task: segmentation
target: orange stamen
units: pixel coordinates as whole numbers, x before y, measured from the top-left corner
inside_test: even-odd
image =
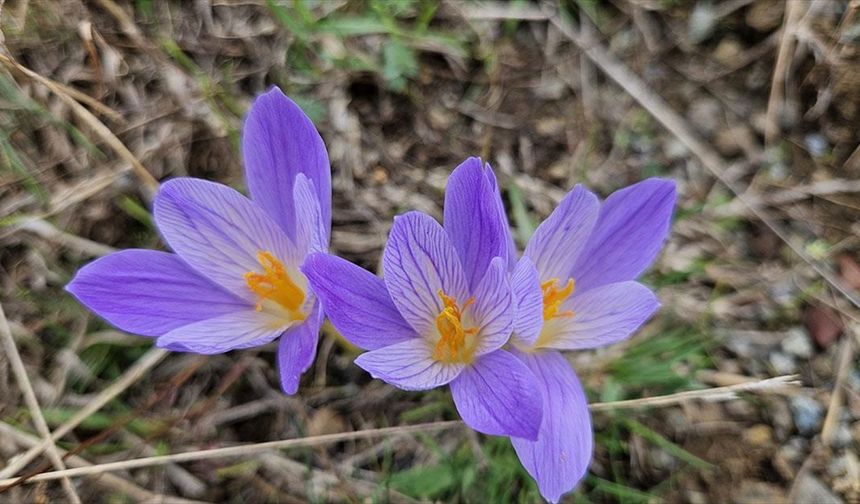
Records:
[[[575,287],[575,283],[573,279],[569,279],[566,285],[562,289],[558,289],[559,279],[551,279],[542,283],[541,287],[543,294],[543,319],[546,321],[559,317],[571,317],[574,315],[573,311],[567,311],[559,312],[561,306],[573,292]]]
[[[256,311],[262,311],[265,301],[272,301],[287,311],[291,320],[303,320],[307,317],[301,310],[305,300],[305,293],[292,279],[285,269],[283,264],[268,251],[259,251],[257,255],[258,260],[263,269],[263,274],[252,271],[245,273],[244,277],[249,289],[260,297],[256,305]]]
[[[444,308],[436,318],[436,324],[440,337],[435,346],[433,356],[434,360],[450,363],[468,363],[473,361],[476,343],[474,339],[478,331],[476,327],[464,328],[462,321],[462,311],[475,302],[473,297],[466,300],[461,309],[454,298],[447,296],[441,289],[437,292],[444,304]]]

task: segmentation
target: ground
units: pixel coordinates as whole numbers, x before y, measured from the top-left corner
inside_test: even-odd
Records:
[[[283,1],[0,1],[0,219],[0,285],[3,311],[49,428],[56,430],[112,386],[121,392],[61,437],[57,447],[77,454],[66,465],[77,466],[217,447],[457,419],[448,392],[405,393],[374,380],[351,363],[358,352],[326,326],[316,363],[293,398],[279,392],[272,346],[209,357],[157,353],[149,340],[118,332],[85,310],[62,290],[79,266],[111,250],[130,247],[163,248],[148,211],[156,181],[189,174],[244,188],[239,142],[244,114],[255,95],[278,84],[313,117],[329,150],[334,184],[333,252],[376,272],[392,216],[415,208],[439,218],[446,175],[467,156],[479,155],[494,165],[520,245],[574,183],[582,183],[603,196],[648,176],[677,180],[679,200],[667,248],[642,280],[657,291],[663,308],[632,340],[602,350],[568,355],[594,404],[706,389],[796,373],[800,386],[769,387],[725,401],[683,400],[594,410],[596,448],[589,475],[568,502],[860,502],[860,371],[857,366],[860,186],[860,5],[856,1],[634,0],[527,3]],[[445,424],[435,428],[220,459],[200,460],[71,479],[83,502],[130,502],[153,496],[227,502],[535,502],[540,497],[506,441]],[[40,434],[5,351],[0,357],[0,465],[29,448]],[[0,502],[50,502],[70,498],[57,480],[22,485],[0,492]],[[42,455],[25,467],[26,475],[54,469]]]

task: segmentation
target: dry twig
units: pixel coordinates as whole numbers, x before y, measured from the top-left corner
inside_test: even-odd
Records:
[[[52,443],[60,439],[118,395],[124,391],[164,358],[170,352],[159,348],[152,348],[118,379],[92,399],[90,403],[79,411],[54,431],[50,438]],[[0,478],[7,478],[14,475],[28,464],[48,447],[48,440],[34,446],[23,454],[9,461],[8,465],[0,472]]]
[[[65,466],[51,437],[51,433],[38,402],[9,327],[1,304],[0,307],[0,338],[2,338],[5,353],[8,358],[37,430],[44,441],[49,458],[54,466],[59,471],[65,470]],[[76,504],[80,504],[80,499],[74,487],[68,477],[62,477],[62,485],[70,501]]]
[[[173,463],[241,456],[288,448],[320,446],[344,441],[449,429],[463,426],[462,421],[441,421],[414,425],[361,430],[301,438],[219,448],[128,460],[86,467],[37,474],[27,479],[26,483],[51,480],[63,477],[75,477],[114,471],[156,466]],[[662,396],[604,403],[594,403],[589,406],[592,411],[670,406],[693,400],[723,401],[735,399],[741,393],[780,393],[798,385],[795,374],[710,389],[688,391]],[[0,486],[15,484],[19,479],[0,480]]]

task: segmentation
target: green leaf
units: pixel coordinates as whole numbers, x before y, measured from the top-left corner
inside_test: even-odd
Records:
[[[407,79],[415,76],[418,72],[418,63],[414,51],[409,47],[395,40],[391,40],[384,46],[383,53],[383,77],[392,89],[399,92],[404,90],[406,85]]]
[[[418,499],[432,499],[454,488],[458,482],[450,466],[446,465],[434,465],[430,466],[421,466],[393,474],[389,482],[391,487],[400,492]]]
[[[375,17],[369,16],[347,17],[343,17],[329,18],[319,23],[316,28],[320,31],[343,37],[388,33],[389,31],[385,24]]]

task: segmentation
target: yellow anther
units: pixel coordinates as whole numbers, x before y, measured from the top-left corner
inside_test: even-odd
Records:
[[[561,305],[566,301],[573,292],[575,287],[575,283],[573,279],[569,279],[567,283],[563,288],[559,289],[559,279],[551,279],[542,283],[541,287],[543,294],[543,319],[546,321],[559,317],[571,317],[575,314],[569,310],[560,312]]]
[[[305,293],[292,279],[285,269],[283,264],[268,251],[259,251],[256,257],[263,269],[263,273],[252,271],[245,273],[244,277],[249,289],[260,297],[256,305],[256,311],[262,311],[265,301],[272,301],[288,312],[290,320],[303,320],[307,317],[301,310],[305,300]]]
[[[469,298],[460,309],[455,299],[446,295],[441,289],[437,292],[445,306],[436,318],[436,324],[439,334],[439,339],[434,347],[433,358],[438,361],[449,363],[468,363],[473,361],[476,343],[475,338],[479,328],[463,328],[462,311],[475,302],[473,298]]]

